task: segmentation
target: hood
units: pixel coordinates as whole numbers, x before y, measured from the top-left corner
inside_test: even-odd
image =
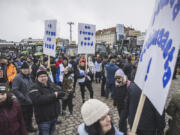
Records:
[[[83,123],[79,125],[78,130],[79,135],[88,135],[88,134],[85,130],[85,124]]]
[[[115,64],[110,62],[111,63],[107,63],[106,66],[106,67],[111,68],[115,66]]]

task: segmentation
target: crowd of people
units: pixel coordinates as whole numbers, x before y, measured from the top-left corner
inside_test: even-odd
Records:
[[[40,135],[54,135],[57,123],[61,123],[58,119],[59,115],[73,115],[73,98],[76,98],[76,93],[77,89],[76,85],[78,82],[82,99],[79,101],[83,103],[81,110],[82,117],[84,122],[78,127],[77,132],[80,135],[121,135],[125,134],[132,135],[136,135],[129,132],[128,125],[132,128],[135,115],[141,92],[140,88],[134,83],[135,74],[139,57],[137,56],[132,57],[127,55],[119,56],[110,55],[96,56],[90,56],[86,59],[84,55],[77,55],[77,56],[64,54],[56,58],[50,57],[35,57],[33,58],[25,56],[1,56],[0,60],[0,132],[4,135],[25,135],[29,132],[35,132],[38,130]],[[158,113],[150,101],[146,99],[139,124],[138,125],[136,134],[139,135],[163,135],[165,126],[165,111],[162,116]],[[110,109],[107,105],[96,99],[94,99],[94,89],[91,83],[101,84],[101,89],[99,94],[106,99],[111,98],[113,101],[113,106],[117,109],[119,116],[119,125],[118,130],[114,125],[109,114]],[[167,131],[168,135],[178,135],[180,129],[177,123],[180,125],[180,120],[179,101],[175,106],[176,99],[170,103],[170,105],[167,110],[168,114],[176,118],[176,121],[169,125],[171,130]],[[34,113],[38,129],[34,128],[32,118]],[[89,97],[85,97],[86,88],[89,92]],[[173,131],[171,125],[175,128],[177,132]],[[67,105],[69,112],[66,111]]]

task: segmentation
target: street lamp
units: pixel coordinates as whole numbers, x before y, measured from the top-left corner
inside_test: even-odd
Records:
[[[70,42],[69,40],[70,44],[72,40],[72,25],[74,25],[74,22],[68,22],[67,24],[71,25],[70,26]]]

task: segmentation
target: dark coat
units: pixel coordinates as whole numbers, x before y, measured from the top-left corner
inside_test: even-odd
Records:
[[[39,65],[33,64],[32,67],[31,77],[33,82],[35,82],[37,70],[39,69]]]
[[[59,90],[54,84],[50,83],[46,86],[38,82],[36,82],[30,89],[29,95],[32,101],[34,106],[35,116],[37,123],[45,122],[57,118],[60,112],[60,106],[59,101],[54,93],[54,92]]]
[[[1,103],[0,104],[0,134],[3,135],[27,135],[24,122],[23,115],[21,109],[19,105],[16,101],[14,101],[11,99],[7,99],[5,102]]]
[[[29,97],[28,92],[29,94],[29,89],[32,85],[33,84],[31,79],[30,75],[25,76],[24,74],[20,73],[14,78],[14,80],[12,84],[12,90],[11,90],[17,98],[18,102],[22,105],[31,105],[32,103],[31,99]]]
[[[115,86],[115,94],[114,92],[115,97],[114,99],[115,101],[116,106],[117,104],[118,110],[119,110],[123,111],[121,110],[125,109],[125,99],[127,95],[127,87],[128,86],[124,85],[122,86],[118,87],[120,86]]]
[[[132,73],[131,75],[133,69],[133,65],[129,62],[130,63],[125,64],[123,70],[126,75],[127,75],[128,79],[128,80],[132,81],[133,79]]]
[[[165,116],[163,113],[162,117],[156,110],[148,98],[146,98],[142,113],[138,126],[137,130],[152,131],[158,131],[162,132],[165,127]],[[127,90],[128,90],[127,100],[127,105],[128,115],[128,119],[130,126],[131,128],[132,126],[136,112],[140,97],[141,93],[141,91],[140,89],[135,83],[131,82],[131,83]]]
[[[169,105],[167,109],[167,113],[172,117],[172,120],[169,124],[169,129],[170,127],[169,132],[169,134],[167,135],[179,135],[180,133],[180,91],[177,91],[173,96],[171,101],[170,101]]]
[[[101,67],[101,73],[104,80],[105,77],[105,65],[108,63],[105,61],[103,61]]]

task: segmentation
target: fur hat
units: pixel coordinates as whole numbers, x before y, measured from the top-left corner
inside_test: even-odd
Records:
[[[89,99],[89,100],[85,102],[81,108],[81,111],[82,117],[87,127],[88,126],[89,126],[93,124],[99,120],[108,113],[110,109],[109,108],[107,105],[99,100],[95,99]]]

